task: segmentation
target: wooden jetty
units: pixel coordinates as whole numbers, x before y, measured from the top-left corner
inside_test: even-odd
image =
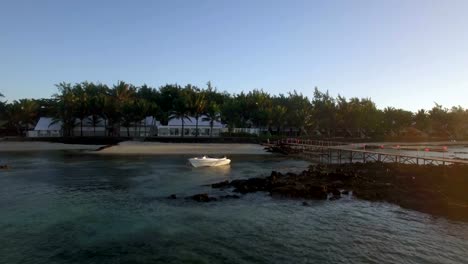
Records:
[[[285,151],[302,158],[320,163],[337,164],[359,162],[386,162],[412,164],[430,164],[437,165],[460,164],[468,164],[468,160],[429,156],[430,149],[426,148],[422,153],[424,155],[412,155],[400,152],[399,148],[392,148],[392,151],[387,151],[382,147],[381,151],[376,145],[372,150],[358,149],[361,144],[338,142],[296,139],[286,139],[275,142],[275,148],[284,149]],[[435,152],[441,152],[438,148]]]

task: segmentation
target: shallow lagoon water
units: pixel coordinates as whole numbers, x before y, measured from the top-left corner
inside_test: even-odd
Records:
[[[0,163],[8,163],[13,169],[0,172],[0,263],[351,263],[465,263],[468,258],[468,223],[456,222],[401,208],[395,205],[347,199],[335,201],[310,201],[308,206],[301,206],[302,200],[274,199],[263,193],[245,195],[238,199],[207,203],[199,203],[183,199],[170,200],[165,198],[172,193],[180,197],[206,192],[215,195],[223,195],[224,191],[214,190],[204,185],[220,181],[268,175],[273,170],[289,171],[305,169],[309,163],[275,156],[232,156],[232,166],[221,168],[192,168],[186,164],[188,156],[179,155],[165,156],[97,156],[71,151],[49,151],[11,154],[0,153]]]

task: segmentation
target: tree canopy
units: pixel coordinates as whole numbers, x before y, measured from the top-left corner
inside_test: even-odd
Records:
[[[203,88],[192,85],[167,84],[157,88],[146,85],[137,86],[121,81],[111,86],[105,84],[86,82],[72,84],[63,82],[56,85],[58,91],[51,98],[35,99],[23,99],[11,102],[0,101],[0,119],[7,120],[8,127],[21,135],[43,116],[53,117],[56,122],[60,121],[65,135],[71,135],[73,128],[87,126],[96,126],[99,121],[105,119],[108,135],[115,135],[113,127],[129,127],[138,123],[147,116],[152,116],[164,125],[174,118],[185,120],[195,117],[196,125],[201,117],[212,125],[214,121],[223,121],[229,128],[240,127],[247,128],[251,127],[260,128],[273,134],[288,135],[292,131],[303,136],[340,137],[363,137],[402,136],[410,128],[423,134],[456,138],[466,137],[468,129],[468,111],[460,106],[455,106],[450,109],[436,103],[432,109],[426,110],[422,109],[414,113],[406,110],[389,107],[379,110],[370,98],[346,98],[342,96],[333,97],[328,93],[315,88],[312,99],[294,90],[286,94],[273,95],[261,89],[235,94],[220,91],[209,82]]]

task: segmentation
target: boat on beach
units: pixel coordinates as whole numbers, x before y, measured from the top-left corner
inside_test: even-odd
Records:
[[[221,158],[213,158],[205,156],[201,157],[199,157],[191,158],[189,160],[190,164],[194,167],[211,167],[229,165],[231,161],[232,160],[225,158],[227,157]]]

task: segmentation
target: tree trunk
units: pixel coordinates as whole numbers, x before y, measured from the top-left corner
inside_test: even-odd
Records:
[[[198,118],[199,118],[197,114],[196,119],[196,130],[195,137],[198,137]]]
[[[182,118],[182,127],[181,136],[183,139],[184,135],[184,118]]]
[[[212,138],[213,134],[213,128],[214,124],[213,123],[215,122],[211,121],[210,122],[210,138]]]
[[[127,137],[130,137],[129,126],[125,127],[127,128]]]
[[[80,135],[82,138],[83,134],[83,119],[80,119]]]

